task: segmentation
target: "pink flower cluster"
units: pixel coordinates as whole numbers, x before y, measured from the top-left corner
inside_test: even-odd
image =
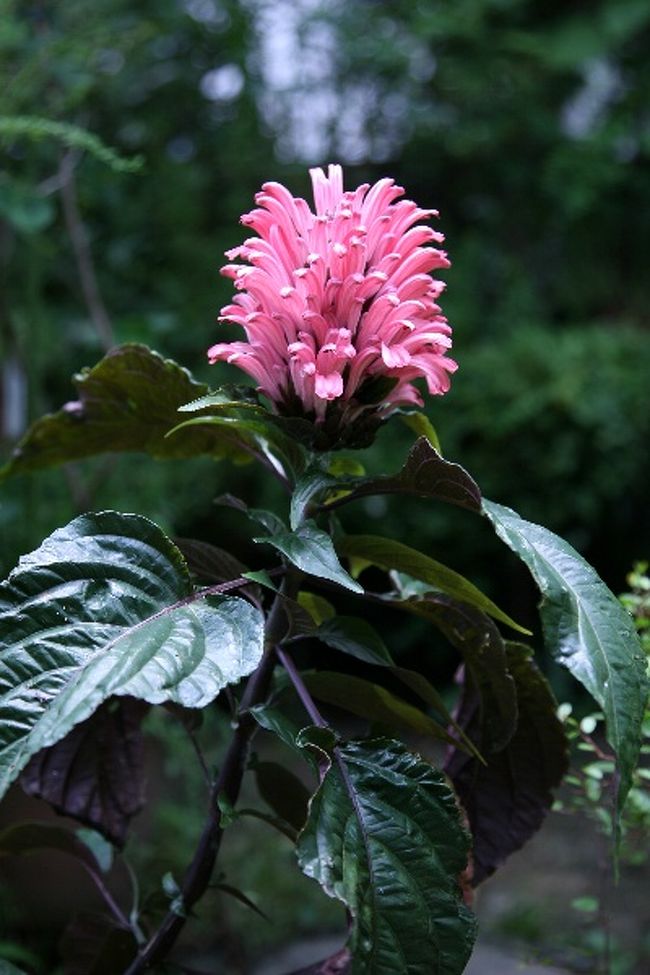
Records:
[[[339,401],[351,418],[363,409],[356,399],[366,381],[385,376],[396,381],[379,408],[385,413],[399,404],[423,404],[413,380],[423,376],[432,395],[447,392],[456,363],[445,355],[451,344],[451,329],[436,302],[445,285],[431,276],[430,271],[450,266],[445,253],[430,244],[442,242],[444,236],[419,222],[438,213],[421,209],[413,202],[398,199],[405,192],[389,178],[344,193],[342,167],[330,164],[327,177],[322,169],[311,169],[316,212],[277,182],[265,183],[255,199],[258,208],[242,216],[241,222],[258,234],[225,254],[230,262],[220,272],[233,280],[238,293],[221,311],[220,320],[240,324],[249,340],[215,344],[207,352],[211,363],[223,360],[236,364],[256,380],[260,390],[282,412],[294,412],[297,400],[301,411],[322,421],[329,402]]]

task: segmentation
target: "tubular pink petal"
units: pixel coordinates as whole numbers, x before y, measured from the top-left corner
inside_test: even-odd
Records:
[[[325,375],[317,372],[315,379],[315,394],[318,398],[331,401],[341,396],[343,392],[343,381],[342,376],[338,373],[332,373]]]

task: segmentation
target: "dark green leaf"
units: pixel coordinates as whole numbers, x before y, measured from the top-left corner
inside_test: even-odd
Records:
[[[563,727],[556,715],[557,705],[549,686],[531,659],[531,649],[520,643],[507,643],[506,648],[508,666],[516,685],[518,708],[517,729],[506,746],[497,751],[491,735],[492,726],[481,709],[481,699],[472,680],[466,684],[457,719],[488,761],[486,766],[457,751],[449,760],[446,768],[469,819],[473,837],[473,884],[477,884],[487,877],[513,852],[521,847],[540,826],[553,801],[552,790],[558,787],[567,769],[567,745]]]
[[[325,643],[365,662],[375,664],[394,665],[389,651],[380,635],[366,620],[357,617],[335,616],[324,621],[319,627],[316,636]]]
[[[350,975],[460,975],[466,966],[475,936],[475,920],[461,900],[457,879],[466,866],[468,840],[462,828],[456,802],[441,773],[394,741],[379,739],[337,747],[335,760],[310,804],[309,820],[298,840],[298,857],[303,872],[317,880],[328,894],[344,902],[352,916]]]
[[[293,750],[300,752],[297,738],[301,728],[288,717],[277,707],[265,704],[252,707],[249,712],[261,728],[273,734]]]
[[[492,748],[497,750],[505,746],[514,732],[517,721],[517,703],[514,682],[508,671],[504,643],[496,626],[486,614],[465,603],[456,601],[437,593],[426,592],[399,600],[393,597],[385,597],[388,604],[397,606],[431,621],[461,653],[479,694],[482,713],[489,727],[489,738]]]
[[[68,403],[57,413],[44,416],[33,424],[15,449],[9,462],[2,470],[2,475],[19,474],[107,452],[133,451],[144,452],[159,458],[182,458],[207,453],[218,457],[235,455],[242,460],[248,459],[233,440],[220,441],[210,430],[198,429],[191,435],[166,439],[167,432],[178,423],[178,407],[208,388],[202,384],[196,383],[185,369],[141,345],[129,344],[114,349],[93,368],[84,370],[74,378],[80,399]]]
[[[343,478],[338,481],[339,488],[351,491],[345,497],[346,503],[359,497],[382,494],[406,494],[436,499],[475,511],[480,511],[481,499],[479,488],[467,472],[457,464],[444,460],[434,448],[426,437],[420,437],[413,446],[402,469],[397,475],[362,479]]]
[[[222,408],[219,415],[213,415],[215,407],[210,415],[195,417],[175,425],[168,435],[169,440],[184,440],[189,434],[190,442],[199,431],[203,436],[211,437],[216,444],[233,443],[239,451],[253,450],[264,456],[271,468],[284,478],[298,476],[305,466],[306,455],[301,445],[278,428],[264,408],[260,406],[229,404]]]
[[[210,703],[222,688],[254,670],[263,652],[263,615],[243,599],[208,600],[192,592],[189,572],[177,548],[153,523],[139,516],[105,512],[81,517],[52,534],[37,551],[23,557],[7,581],[0,586],[0,791],[4,791],[36,752],[63,739],[72,728],[89,717],[112,695],[134,697],[155,704],[171,701],[196,709]]]
[[[266,803],[274,812],[297,830],[303,829],[307,816],[307,809],[310,793],[302,782],[287,768],[274,762],[261,761],[255,764],[254,769],[258,791]]]
[[[225,550],[219,547],[201,540],[185,538],[174,538],[174,542],[181,552],[187,562],[190,572],[204,583],[209,584],[219,583],[235,579],[243,575],[247,570],[247,566],[234,556]]]
[[[283,610],[288,622],[288,630],[286,634],[283,638],[285,640],[313,636],[317,628],[310,613],[296,600],[291,599],[281,594]]]
[[[307,521],[294,532],[279,533],[269,537],[254,539],[258,542],[270,544],[277,549],[297,567],[306,574],[329,580],[357,593],[363,593],[363,588],[344,570],[339,561],[330,538],[325,532],[317,528],[313,522]]]
[[[320,626],[316,635],[322,642],[367,663],[388,668],[393,676],[415,693],[421,700],[439,714],[446,725],[453,726],[466,746],[473,747],[448,711],[440,695],[424,676],[415,671],[396,666],[379,634],[366,621],[356,617],[346,617],[340,616],[330,619]]]
[[[298,593],[298,602],[300,606],[308,612],[316,626],[319,626],[326,621],[331,619],[336,616],[336,611],[333,605],[322,596],[303,590]]]
[[[527,634],[530,632],[513,620],[468,580],[459,574],[438,562],[400,542],[378,536],[364,535],[355,536],[344,536],[336,545],[340,553],[363,563],[375,565],[387,571],[395,570],[412,576],[428,584],[431,588],[476,607],[519,632]]]
[[[24,969],[20,969],[12,963],[4,959],[0,959],[0,975],[29,975]]]
[[[648,692],[646,662],[631,618],[588,563],[565,541],[545,528],[523,520],[513,510],[485,500],[483,507],[500,537],[528,566],[542,594],[540,609],[545,641],[553,656],[582,683],[602,708],[607,722],[607,738],[617,754],[620,774],[618,802],[621,809],[628,791],[639,752],[642,719]]]
[[[85,912],[76,916],[65,932],[61,942],[61,952],[64,964],[63,975],[116,975],[127,970],[137,951],[137,944],[132,932],[123,927],[118,926],[113,919],[99,914]]]
[[[218,882],[212,885],[212,888],[220,891],[232,897],[251,910],[266,921],[270,920],[268,916],[246,895],[239,889],[229,884],[222,882]]]
[[[324,671],[303,674],[303,679],[310,692],[318,699],[354,714],[371,722],[378,722],[390,728],[426,736],[445,741],[450,744],[455,744],[454,740],[439,724],[418,708],[399,698],[384,687],[355,676]]]
[[[76,833],[64,827],[49,823],[28,821],[11,825],[0,832],[0,856],[29,854],[42,850],[52,850],[73,856],[83,864],[91,873],[101,874],[101,867],[89,846],[78,837]]]
[[[249,507],[243,500],[228,493],[215,498],[215,504],[231,508],[240,512],[245,515],[253,522],[261,525],[267,529],[272,534],[281,534],[286,532],[286,524],[280,517],[270,510]]]

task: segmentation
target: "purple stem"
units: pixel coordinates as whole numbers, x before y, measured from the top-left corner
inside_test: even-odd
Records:
[[[329,727],[319,711],[292,659],[282,647],[276,647],[276,653],[280,661],[287,672],[296,691],[305,709],[315,725],[322,727]]]

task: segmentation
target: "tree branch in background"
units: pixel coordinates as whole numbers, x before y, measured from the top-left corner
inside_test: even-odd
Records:
[[[91,319],[103,348],[108,350],[115,344],[115,340],[111,321],[101,295],[91,251],[89,238],[79,208],[75,176],[75,170],[80,154],[74,150],[70,150],[62,158],[59,170],[61,196],[64,219],[75,257],[83,296]]]

